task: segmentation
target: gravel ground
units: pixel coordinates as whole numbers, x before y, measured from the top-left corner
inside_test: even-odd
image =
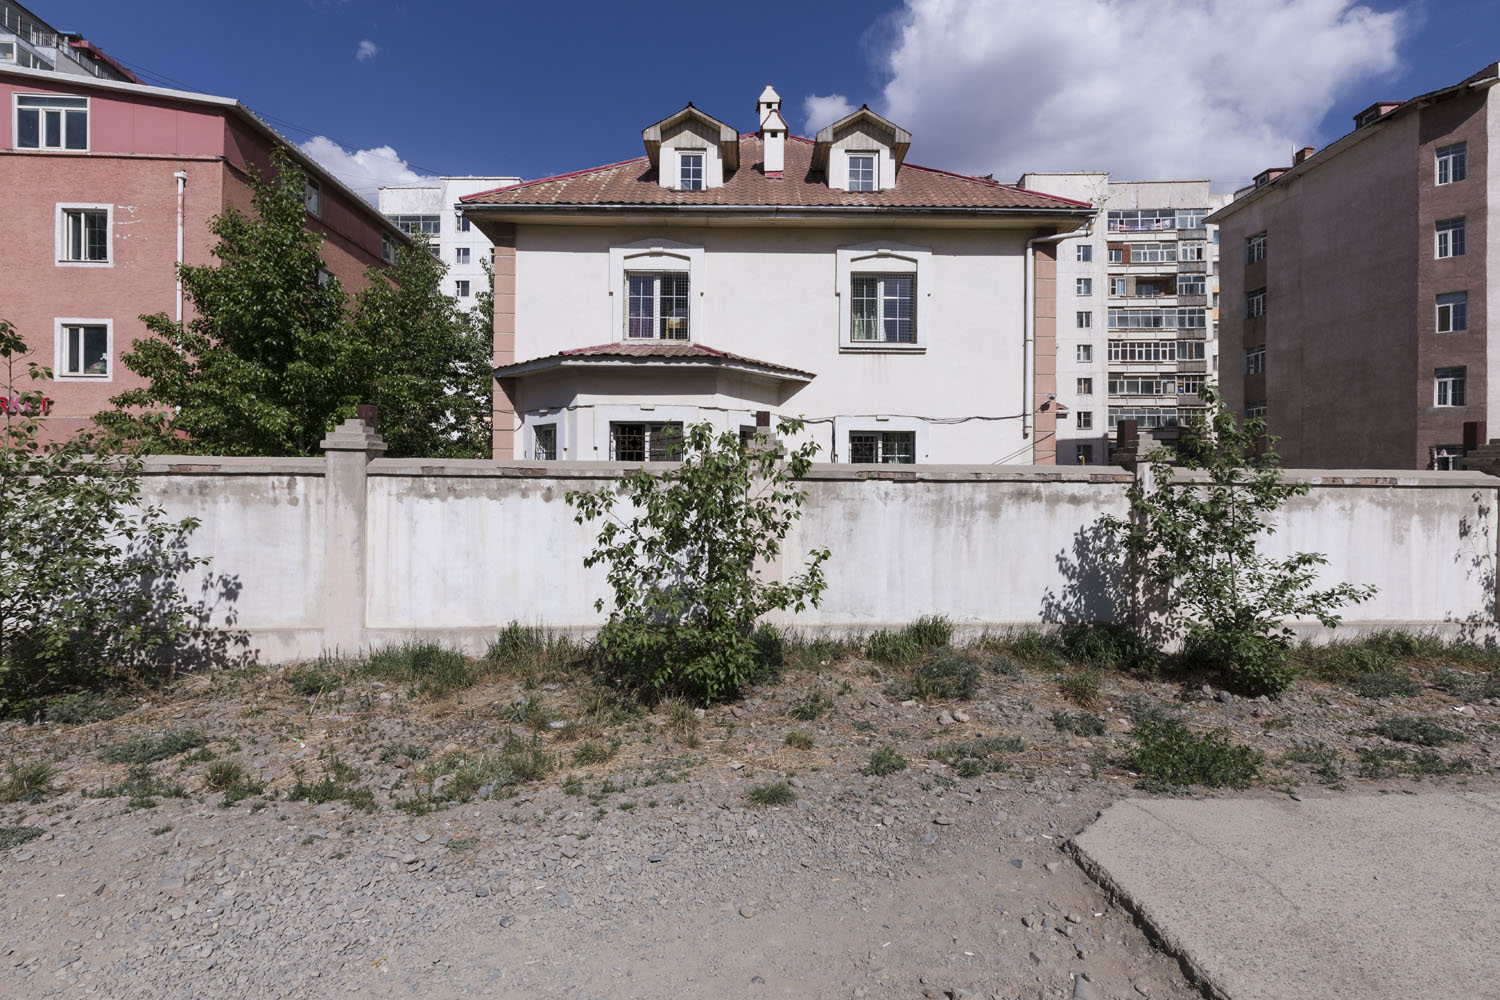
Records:
[[[1436,781],[1487,788],[1500,739],[1500,705],[1467,705],[1428,687],[1414,697],[1375,702],[1326,685],[1302,684],[1282,702],[1220,701],[1199,691],[1106,674],[1096,712],[1106,731],[1090,739],[1058,732],[1050,715],[1063,704],[1054,675],[987,676],[975,699],[961,704],[899,703],[882,695],[888,675],[860,660],[791,677],[696,719],[664,713],[602,720],[588,684],[492,682],[434,702],[370,681],[351,681],[332,695],[296,696],[279,668],[193,679],[113,720],[77,726],[6,724],[0,742],[10,762],[55,761],[57,771],[38,802],[0,805],[0,827],[45,831],[0,853],[0,995],[136,997],[753,997],[1190,998],[1201,994],[1064,852],[1066,843],[1114,799],[1139,792],[1121,760],[1129,741],[1128,701],[1165,703],[1199,729],[1218,730],[1268,753],[1266,777],[1246,795],[1326,795],[1346,788],[1404,790],[1418,779],[1395,765],[1360,764],[1356,749],[1397,747],[1367,730],[1378,718],[1441,718],[1467,739],[1433,753],[1471,770]],[[529,716],[537,746],[562,766],[536,781],[477,788],[468,802],[452,801],[451,761],[499,754],[508,735],[532,741],[515,703],[528,696],[549,709]],[[130,777],[131,764],[107,764],[108,749],[136,736],[187,730],[208,740],[151,765],[168,794],[98,796]],[[1000,736],[1020,737],[1020,749],[996,750],[978,775],[962,777],[944,746]],[[238,762],[262,789],[230,805],[206,784],[223,761]],[[882,777],[861,773],[880,747],[893,746],[910,766]],[[790,802],[752,806],[747,789],[787,780]],[[338,781],[308,801],[287,797],[332,767]],[[431,811],[416,815],[394,806],[435,782]],[[584,739],[614,752],[610,759],[584,766],[573,762]],[[817,719],[789,716],[817,692]],[[809,749],[788,746],[791,731],[812,737]]]

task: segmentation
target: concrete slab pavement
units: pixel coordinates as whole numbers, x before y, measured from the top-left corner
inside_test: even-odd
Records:
[[[1500,997],[1500,794],[1444,792],[1289,800],[1218,799],[1214,800],[1129,799],[1113,805],[1072,843],[1077,858],[1092,875],[1131,907],[1216,995],[1231,1000],[1409,1000],[1428,996],[1468,1000]]]

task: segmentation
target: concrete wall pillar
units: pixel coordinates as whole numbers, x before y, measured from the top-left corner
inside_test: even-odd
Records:
[[[362,420],[351,417],[321,441],[326,463],[325,568],[323,601],[323,649],[357,654],[364,646],[367,602],[367,463],[385,453],[387,447],[381,436]]]
[[[516,255],[515,225],[502,225],[486,231],[494,243],[494,298],[493,364],[498,368],[512,364],[516,360],[515,349],[516,322],[515,309]],[[509,460],[521,457],[521,449],[516,438],[518,419],[513,380],[496,380],[493,386],[492,425],[492,459]]]

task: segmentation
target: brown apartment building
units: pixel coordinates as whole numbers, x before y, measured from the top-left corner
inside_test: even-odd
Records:
[[[1500,212],[1500,172],[1488,169],[1500,130],[1500,101],[1492,96],[1500,65],[1493,64],[1459,83],[1403,102],[1378,102],[1356,116],[1354,130],[1322,150],[1302,149],[1289,167],[1267,169],[1208,220],[1221,230],[1221,385],[1227,406],[1246,415],[1263,415],[1286,465],[1296,467],[1461,468],[1463,449],[1500,427],[1500,375],[1500,351],[1490,352],[1486,320],[1500,284],[1488,279],[1500,262],[1500,226],[1490,225],[1491,213]]]

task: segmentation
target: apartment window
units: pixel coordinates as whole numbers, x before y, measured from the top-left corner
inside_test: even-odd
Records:
[[[1093,245],[1084,243],[1076,246],[1076,261],[1081,262],[1092,262],[1093,258]]]
[[[1267,414],[1267,408],[1265,402],[1246,403],[1245,414],[1247,420],[1256,420],[1265,421]]]
[[[1246,375],[1263,374],[1266,369],[1266,349],[1264,345],[1245,349],[1245,358],[1244,371]]]
[[[660,272],[656,273],[630,273],[626,274],[628,311],[626,334],[627,339],[689,340],[689,275],[685,272]]]
[[[680,151],[678,160],[679,166],[679,190],[693,191],[704,190],[704,153],[700,151]]]
[[[408,235],[438,235],[440,231],[440,217],[436,215],[393,215],[388,217],[391,222]]]
[[[1093,425],[1092,420],[1093,415],[1092,411],[1086,410],[1079,410],[1076,415],[1076,427],[1081,430],[1092,429]]]
[[[1181,340],[1176,342],[1176,361],[1201,361],[1206,359],[1206,345],[1205,341]]]
[[[319,286],[322,287],[327,286],[333,279],[332,274],[322,267],[316,268],[316,279]]]
[[[1436,151],[1436,185],[1443,185],[1460,181],[1466,179],[1466,143],[1462,142],[1454,144],[1438,147]]]
[[[434,243],[429,245],[429,251],[434,259],[441,261],[441,245]]]
[[[471,220],[465,214],[458,217],[457,228],[459,232],[467,232],[471,231]]]
[[[851,276],[851,340],[855,342],[916,343],[914,276],[901,274],[868,274]]]
[[[471,249],[466,247],[460,247],[455,249],[455,263],[461,265],[467,265],[471,263]]]
[[[306,211],[316,217],[321,217],[321,188],[318,181],[307,177],[304,184],[304,202]]]
[[[1091,396],[1093,391],[1092,386],[1092,377],[1081,377],[1076,379],[1076,394],[1079,396]]]
[[[1094,446],[1091,444],[1080,444],[1075,446],[1075,461],[1077,465],[1083,466],[1095,464],[1095,459]],[[1080,418],[1084,415],[1080,413]]]
[[[1206,384],[1206,375],[1179,375],[1176,380],[1176,388],[1179,395],[1190,394],[1194,395],[1201,394]]]
[[[1263,287],[1246,294],[1246,309],[1245,314],[1246,318],[1264,317],[1266,309],[1266,291]]]
[[[1434,406],[1439,407],[1460,407],[1465,405],[1466,385],[1466,367],[1439,368],[1435,370]]]
[[[1075,316],[1077,329],[1088,329],[1092,327],[1092,319],[1093,315],[1092,311],[1078,311]]]
[[[1158,209],[1156,210],[1131,210],[1109,211],[1107,215],[1108,230],[1112,232],[1138,232],[1170,230],[1177,228],[1178,211],[1174,209]]]
[[[1205,275],[1179,275],[1176,280],[1176,295],[1207,295],[1207,280]]]
[[[105,264],[110,263],[111,237],[111,207],[107,205],[59,205],[58,212],[57,260],[64,263]]]
[[[1436,297],[1436,330],[1440,333],[1463,331],[1467,329],[1467,292],[1455,292],[1440,294]]]
[[[915,431],[869,432],[860,431],[849,433],[849,462],[862,464],[915,464]]]
[[[1092,294],[1092,278],[1077,278],[1075,284],[1075,290],[1077,295],[1082,296],[1087,296]]]
[[[381,256],[384,261],[389,264],[394,264],[396,256],[394,243],[387,234],[381,233]]]
[[[1113,431],[1122,420],[1135,420],[1140,429],[1151,429],[1178,426],[1178,413],[1176,407],[1148,407],[1110,407],[1108,413],[1108,427]]]
[[[1108,263],[1113,264],[1123,264],[1123,248],[1112,247],[1107,250]]]
[[[111,324],[107,321],[79,321],[65,320],[59,322],[56,349],[55,377],[71,379],[109,378],[111,374]]]
[[[1206,243],[1180,243],[1178,247],[1178,261],[1206,261]]]
[[[1176,224],[1178,229],[1199,229],[1204,228],[1207,209],[1177,209],[1176,214]]]
[[[1246,238],[1246,264],[1251,264],[1265,259],[1267,250],[1267,233],[1263,231]]]
[[[1174,243],[1136,243],[1131,246],[1131,264],[1150,263],[1168,263],[1177,261],[1178,244]]]
[[[19,149],[31,149],[85,151],[89,148],[89,99],[84,97],[15,94],[14,99],[14,146]]]
[[[1191,307],[1169,308],[1113,308],[1109,310],[1109,329],[1206,329],[1207,309]]]
[[[1111,288],[1109,293],[1113,296],[1125,296],[1127,293],[1127,279],[1120,277],[1110,279]]]
[[[1111,372],[1108,379],[1108,394],[1113,395],[1136,395],[1159,396],[1176,395],[1176,384],[1174,376],[1168,375],[1144,374]]]
[[[1184,343],[1179,341],[1110,341],[1108,345],[1108,361],[1115,362],[1166,363],[1175,360],[1175,346]]]
[[[1076,360],[1081,363],[1092,363],[1092,345],[1088,344],[1080,344],[1076,346]]]
[[[554,461],[558,459],[557,444],[557,423],[552,423],[534,425],[533,432],[534,443],[532,459],[539,461]]]
[[[610,427],[610,456],[612,460],[625,462],[646,461],[677,461],[681,458],[683,431],[681,422],[656,423],[638,422],[611,422]]]
[[[1437,221],[1435,229],[1436,242],[1435,255],[1440,259],[1465,255],[1465,218],[1457,218]]]
[[[848,157],[848,190],[853,191],[877,191],[877,158],[875,153],[850,153]]]
[[[470,296],[470,280],[456,280],[455,284],[456,288],[456,297],[461,298],[466,298]]]

